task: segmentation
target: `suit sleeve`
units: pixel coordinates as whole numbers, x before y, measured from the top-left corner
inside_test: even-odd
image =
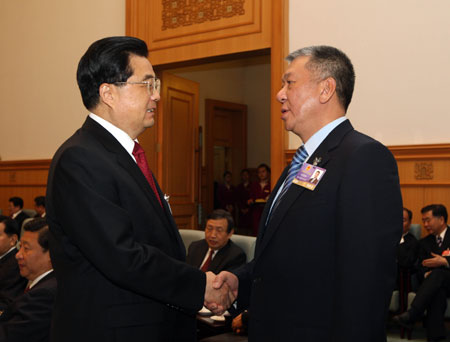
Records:
[[[238,268],[244,264],[245,264],[246,260],[246,255],[244,251],[238,247],[236,246],[232,246],[234,247],[232,255],[230,259],[227,263],[224,269],[224,270],[231,271]]]
[[[368,142],[355,149],[348,159],[339,188],[336,218],[335,276],[336,280],[334,311],[334,336],[339,336],[338,341],[378,341],[383,339],[386,316],[396,277],[396,249],[401,237],[402,227],[402,203],[396,163],[390,152],[382,145],[376,142]]]
[[[24,342],[22,341],[33,342],[44,341],[48,339],[53,305],[55,296],[55,289],[40,288],[23,295],[12,304],[4,313],[6,317],[2,317],[0,323],[0,342]]]
[[[156,213],[146,222],[144,227],[134,227],[132,217],[126,208],[130,206],[121,195],[124,179],[119,179],[106,168],[105,164],[112,167],[121,167],[110,162],[105,156],[93,153],[85,148],[73,147],[64,151],[55,167],[51,191],[52,203],[63,234],[60,240],[67,239],[80,250],[81,255],[101,273],[112,282],[120,287],[177,307],[192,311],[198,311],[203,304],[206,281],[206,275],[199,270],[169,256],[158,247],[158,242],[142,242],[136,238],[136,228],[140,231],[149,231],[155,238],[159,229],[165,233],[163,223],[155,223],[158,219]]]

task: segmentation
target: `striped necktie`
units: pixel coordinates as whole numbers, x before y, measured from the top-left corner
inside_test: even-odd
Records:
[[[443,243],[442,238],[439,234],[439,236],[437,236],[436,240],[438,247],[441,247],[442,245],[442,241]]]
[[[303,144],[296,152],[292,160],[289,171],[284,183],[283,182],[283,187],[278,196],[272,208],[270,216],[273,214],[281,201],[282,198],[289,188],[304,162],[308,158],[308,154]]]

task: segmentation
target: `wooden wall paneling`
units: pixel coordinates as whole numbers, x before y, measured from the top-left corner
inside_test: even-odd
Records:
[[[232,4],[224,2],[215,2],[207,1],[201,2],[169,1],[127,0],[127,19],[126,34],[144,39],[148,43],[150,52],[150,59],[154,65],[160,65],[208,57],[269,48],[271,41],[271,1],[261,0],[234,0]]]
[[[37,196],[45,195],[47,182],[48,172],[51,160],[25,160],[21,161],[4,161],[0,162],[0,209],[2,209],[2,214],[9,215],[8,208],[8,200],[10,197],[17,196],[23,198],[24,202],[24,208],[30,209],[34,209],[34,198]]]

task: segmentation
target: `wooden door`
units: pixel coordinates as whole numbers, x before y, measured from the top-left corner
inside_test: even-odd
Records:
[[[213,210],[214,202],[214,182],[223,182],[222,176],[224,171],[230,171],[233,176],[233,184],[236,185],[240,182],[240,171],[247,166],[247,105],[209,99],[205,100],[205,145],[206,167],[206,197],[203,204],[207,215]]]
[[[175,221],[180,229],[197,229],[197,216],[199,175],[198,158],[199,160],[198,115],[199,83],[184,79],[166,72],[162,72],[161,77],[162,88],[161,97],[161,103],[159,104],[158,141],[157,148],[163,153],[157,153],[158,175],[161,182],[163,191],[169,196],[169,201]]]

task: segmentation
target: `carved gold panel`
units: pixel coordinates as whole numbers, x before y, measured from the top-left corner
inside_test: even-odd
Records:
[[[150,25],[149,29],[150,47],[150,51],[175,46],[190,44],[196,42],[219,39],[236,34],[246,34],[261,31],[261,0],[211,0],[207,1],[191,0],[154,0],[150,6]]]
[[[150,59],[154,65],[163,64],[199,58],[204,58],[218,55],[269,48],[271,44],[272,32],[271,10],[273,1],[263,0],[127,0],[127,34],[146,40],[149,46],[150,54]]]

